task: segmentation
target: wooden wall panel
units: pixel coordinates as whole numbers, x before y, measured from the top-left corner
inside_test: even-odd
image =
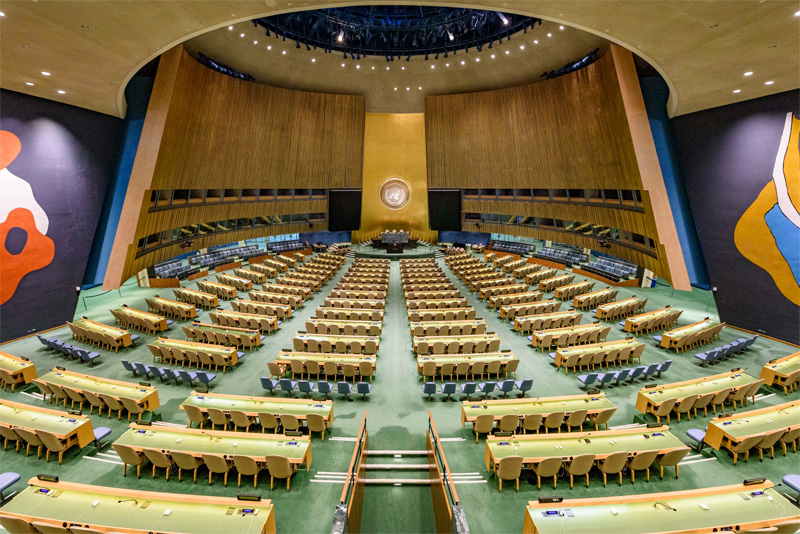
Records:
[[[641,189],[641,182],[613,61],[609,53],[598,61],[577,72],[545,82],[494,91],[426,97],[426,132],[429,187],[492,188],[530,188],[540,187]]]

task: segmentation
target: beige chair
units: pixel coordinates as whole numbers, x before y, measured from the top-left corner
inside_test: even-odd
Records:
[[[478,443],[479,436],[481,433],[488,434],[492,432],[494,425],[494,416],[491,414],[480,414],[476,419],[473,424],[473,430],[475,434],[476,439],[476,443]]]
[[[299,419],[293,415],[284,414],[280,416],[280,423],[284,430],[284,431],[298,431],[301,426]]]
[[[712,392],[698,396],[692,408],[695,417],[697,417],[697,411],[701,408],[706,416],[708,406],[716,394]]]
[[[784,457],[786,456],[787,450],[787,445],[791,443],[794,453],[797,449],[797,442],[800,437],[800,428],[796,428],[788,431],[781,437],[780,441],[782,448]]]
[[[681,414],[686,414],[687,419],[691,419],[691,412],[697,400],[698,396],[697,394],[693,394],[686,397],[679,402],[678,401],[672,410],[677,414],[679,423],[681,419]]]
[[[627,452],[615,452],[606,457],[604,460],[598,460],[597,463],[598,467],[603,474],[604,486],[607,486],[607,474],[619,474],[619,485],[622,486],[622,470],[625,466],[627,462],[628,454]]]
[[[335,380],[338,374],[338,368],[336,362],[330,361],[326,361],[323,365],[323,373],[325,377],[325,381],[326,380],[330,379],[327,377],[332,376]]]
[[[232,459],[238,473],[237,485],[241,487],[241,479],[242,475],[250,476],[254,476],[254,489],[257,485],[257,480],[259,472],[264,468],[264,465],[256,461],[252,458],[248,456],[238,455],[233,455]]]
[[[368,377],[371,383],[374,372],[374,368],[371,362],[363,361],[359,363],[358,372],[359,376],[362,381]]]
[[[76,402],[77,402],[79,406],[77,410],[82,411],[83,405],[86,401],[86,399],[80,391],[65,386],[61,388],[67,395],[69,398],[71,403],[70,407],[73,409]]]
[[[21,374],[15,377],[8,372],[4,370],[0,369],[0,384],[1,382],[4,392],[8,386],[11,385],[11,392],[13,393],[17,384],[25,382]]]
[[[56,524],[42,521],[31,521],[31,526],[35,528],[36,531],[42,534],[69,534],[70,531],[68,530],[60,524]]]
[[[119,399],[127,412],[129,422],[132,414],[137,415],[137,420],[141,420],[142,415],[145,410],[144,404],[139,404],[133,399],[125,397],[120,397]]]
[[[212,430],[215,430],[216,425],[221,425],[223,430],[227,429],[228,425],[230,421],[230,416],[221,410],[214,408],[208,408],[207,411],[210,421],[212,425]]]
[[[737,408],[737,404],[740,403],[743,407],[745,403],[745,397],[749,389],[749,386],[744,386],[731,393],[728,399],[734,410],[738,409]]]
[[[358,373],[357,369],[354,365],[350,364],[343,364],[342,367],[342,372],[345,382],[351,377],[353,383],[355,383],[356,377]]]
[[[665,467],[675,466],[675,477],[678,478],[679,472],[678,464],[690,451],[689,447],[681,449],[676,449],[659,456],[656,460],[660,468],[660,478],[663,478],[664,468]]]
[[[762,385],[764,385],[765,381],[764,379],[760,379],[750,385],[748,389],[743,398],[745,405],[749,404],[748,403],[748,399],[752,399],[753,404],[755,404],[755,397]]]
[[[41,457],[41,450],[44,445],[41,439],[35,432],[19,427],[14,427],[13,430],[16,434],[26,445],[26,455],[28,457],[31,447],[37,447],[37,459]]]
[[[512,414],[508,414],[503,416],[500,420],[498,424],[498,430],[502,432],[511,432],[516,433],[519,423],[519,419],[517,415]]]
[[[197,475],[197,471],[199,467],[203,463],[201,458],[198,458],[189,454],[181,452],[173,451],[170,454],[172,460],[178,469],[179,482],[181,481],[182,475],[182,470],[193,470],[193,482],[196,483]]]
[[[230,413],[231,421],[234,427],[235,431],[241,428],[245,428],[245,432],[249,432],[249,428],[253,423],[253,418],[241,411],[235,410],[231,410]]]
[[[616,412],[617,408],[613,407],[601,411],[593,415],[589,415],[589,419],[595,426],[596,431],[600,429],[600,425],[605,425],[607,431],[608,427],[608,422],[613,414]]]
[[[591,454],[586,454],[573,457],[570,461],[565,464],[565,468],[570,477],[570,488],[573,489],[574,477],[577,476],[585,476],[586,482],[586,486],[589,487],[589,473],[594,464],[595,459],[595,455]]]
[[[46,449],[46,461],[49,462],[50,452],[58,453],[58,461],[60,465],[62,462],[64,450],[67,450],[68,446],[67,442],[60,439],[52,433],[41,430],[37,430],[36,433],[43,443]]]
[[[272,490],[274,486],[274,479],[276,478],[280,479],[285,478],[287,479],[287,490],[289,492],[291,477],[294,471],[287,457],[276,455],[266,455],[266,461],[270,476],[270,485]]]
[[[19,451],[20,441],[22,441],[20,437],[12,428],[8,427],[0,426],[0,436],[3,439],[4,451],[7,450],[9,440],[15,444],[15,449],[17,452]]]
[[[538,434],[541,426],[543,417],[542,414],[529,414],[525,416],[522,422],[523,433],[526,434],[529,430],[533,432],[534,431]]]
[[[655,460],[658,453],[657,449],[652,451],[646,451],[638,453],[628,460],[628,468],[630,471],[632,483],[635,483],[635,471],[640,470],[646,470],[646,479],[649,483],[650,467]]]
[[[54,396],[53,390],[48,386],[48,384],[38,379],[33,379],[32,383],[37,386],[39,390],[42,394],[42,401],[45,402],[47,401],[47,396],[50,395],[50,402],[52,403]]]
[[[774,458],[774,447],[780,440],[782,436],[786,433],[785,429],[781,429],[765,434],[762,439],[755,445],[759,452],[759,457],[763,462],[763,451],[768,448],[770,453],[770,458]]]
[[[521,475],[523,460],[522,456],[508,456],[501,459],[498,465],[496,472],[499,484],[499,491],[502,491],[502,484],[503,480],[516,480],[516,488],[519,492],[519,479]]]
[[[564,423],[567,428],[568,432],[570,432],[572,427],[578,426],[582,432],[583,428],[583,425],[586,420],[588,414],[588,410],[576,410],[569,415],[566,419]]]
[[[424,380],[430,380],[435,382],[438,373],[437,366],[435,361],[424,361],[422,367],[422,375]]]
[[[661,417],[667,417],[667,423],[671,422],[670,421],[670,415],[678,399],[673,397],[665,400],[657,407],[653,409],[653,415],[657,417],[657,422],[661,423]]]
[[[565,416],[565,412],[552,412],[546,416],[544,422],[545,432],[548,433],[550,429],[552,429],[558,432],[564,421]]]
[[[306,415],[306,423],[309,430],[309,435],[313,432],[320,432],[323,442],[325,438],[325,433],[327,428],[324,417],[319,414],[311,413]]]
[[[537,488],[541,490],[541,478],[553,476],[553,484],[554,490],[557,486],[557,477],[562,465],[562,457],[551,457],[534,464],[532,468],[537,477]]]
[[[224,475],[224,485],[227,486],[227,482],[228,474],[233,465],[232,463],[221,456],[210,454],[202,454],[202,459],[209,471],[209,485],[211,485],[213,474],[219,473]]]
[[[66,404],[69,399],[68,395],[64,392],[62,388],[56,384],[50,383],[49,386],[53,393],[56,400],[56,407],[62,400],[65,408],[66,408]]]
[[[152,465],[152,478],[156,478],[156,472],[157,468],[165,468],[166,480],[167,482],[173,465],[173,460],[164,453],[158,450],[150,449],[144,449],[143,452]]]
[[[262,434],[267,430],[272,429],[276,434],[280,425],[278,420],[273,413],[259,413],[258,416],[259,423],[262,429]]]
[[[0,513],[0,525],[11,534],[39,534],[40,532],[31,523],[19,518]]]
[[[492,378],[492,375],[496,375],[498,379],[501,371],[501,367],[504,361],[501,360],[491,360],[487,365],[486,370],[487,378],[490,379]]]
[[[140,478],[141,467],[147,459],[143,453],[139,452],[128,446],[115,443],[113,443],[112,447],[115,451],[123,463],[123,476],[126,476],[127,465],[136,466],[137,470],[137,478]]]
[[[198,423],[200,428],[203,428],[204,423],[208,419],[208,415],[195,406],[186,404],[182,406],[189,420],[188,426],[190,429],[193,423]]]
[[[285,371],[285,369],[274,361],[267,363],[270,374],[270,378],[276,378],[278,379],[282,377]]]
[[[730,394],[731,388],[726,388],[716,393],[710,403],[712,407],[714,415],[716,412],[716,407],[720,406],[722,412],[724,413],[724,403],[727,398]]]
[[[300,375],[301,380],[305,372],[305,365],[302,360],[292,359],[289,361],[292,377],[293,379]]]

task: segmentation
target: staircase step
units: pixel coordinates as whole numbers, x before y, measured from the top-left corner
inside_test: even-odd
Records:
[[[401,479],[385,478],[383,479],[364,479],[365,484],[372,485],[429,485],[433,482],[438,482],[434,479]]]
[[[431,467],[435,467],[435,464],[399,464],[365,464],[365,468],[369,470],[376,469],[384,469],[405,470],[409,470],[413,469],[424,470],[430,469]]]
[[[367,455],[385,456],[390,455],[400,455],[404,456],[421,455],[427,455],[429,451],[425,450],[366,450]]]

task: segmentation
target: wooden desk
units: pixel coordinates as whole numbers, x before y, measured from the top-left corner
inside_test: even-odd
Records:
[[[414,330],[418,327],[425,329],[429,327],[433,327],[436,329],[437,335],[442,327],[457,328],[463,329],[464,326],[471,326],[476,330],[475,334],[485,334],[487,327],[486,320],[482,319],[465,320],[435,321],[430,321],[410,322],[410,335],[414,336]],[[424,336],[426,334],[417,334],[420,336]]]
[[[243,313],[260,315],[275,316],[278,314],[278,310],[282,310],[283,314],[287,317],[291,317],[292,311],[291,306],[278,303],[273,303],[263,302],[256,300],[250,301],[241,299],[237,299],[231,302],[233,311]]]
[[[218,354],[225,358],[229,365],[234,367],[238,362],[238,356],[237,349],[234,347],[189,341],[163,338],[159,339],[149,343],[156,346],[163,346],[169,348],[174,348],[185,351],[186,350],[198,352],[205,352],[211,354]]]
[[[512,414],[517,415],[522,419],[531,414],[541,414],[544,418],[548,415],[555,412],[564,412],[568,415],[577,410],[588,410],[588,415],[593,416],[603,411],[615,408],[614,404],[602,392],[593,395],[583,394],[553,397],[531,398],[524,397],[512,399],[496,399],[480,401],[466,401],[462,402],[461,418],[462,428],[466,422],[474,423],[478,416],[487,413],[493,415],[495,421],[499,421],[503,416]]]
[[[27,483],[31,484],[3,507],[3,513],[27,522],[40,521],[57,525],[86,527],[103,532],[116,532],[128,534],[140,534],[190,532],[194,534],[272,534],[276,532],[274,508],[270,500],[247,502],[231,498],[183,494],[162,493],[80,484],[62,481],[56,482],[45,482],[33,478]],[[242,514],[243,509],[258,510],[258,514]],[[49,490],[53,492],[48,495],[41,492]],[[166,510],[171,510],[170,515],[165,515]]]
[[[667,307],[656,310],[639,314],[626,318],[624,330],[628,332],[633,332],[637,331],[647,322],[652,319],[664,317],[676,311],[673,308]],[[600,311],[600,307],[598,307],[598,314]]]
[[[198,288],[202,290],[216,295],[223,298],[230,299],[237,297],[237,291],[236,287],[206,280],[203,281],[199,280],[196,283]],[[219,279],[221,275],[217,275]]]
[[[348,290],[340,289],[335,289],[330,292],[329,296],[330,298],[374,300],[385,300],[387,296],[387,291]]]
[[[255,263],[250,263],[249,267],[252,271],[263,275],[268,278],[273,278],[277,276],[278,270],[276,267]]]
[[[322,365],[328,362],[333,362],[337,365],[337,369],[341,369],[345,365],[354,365],[357,369],[362,362],[369,363],[372,367],[374,373],[377,369],[377,359],[376,355],[347,354],[331,353],[318,353],[287,351],[280,351],[274,361],[278,364],[286,366],[288,371],[292,360],[297,360],[303,362],[312,361]]]
[[[352,342],[359,342],[363,350],[366,346],[366,342],[370,341],[374,342],[376,346],[376,350],[378,350],[380,345],[380,337],[376,336],[361,336],[353,335],[351,336],[343,335],[323,334],[309,333],[297,333],[292,340],[300,340],[307,346],[309,340],[317,341],[318,343],[324,340],[329,342],[335,346],[336,342],[342,341],[346,344],[348,349],[352,349]]]
[[[288,305],[292,309],[296,309],[303,306],[304,301],[302,295],[291,295],[283,293],[276,293],[265,291],[254,290],[247,293],[251,300],[259,302],[280,305]]]
[[[293,415],[300,420],[306,420],[306,415],[312,413],[321,415],[325,420],[328,428],[332,428],[334,419],[332,400],[319,401],[312,399],[246,396],[223,393],[199,393],[193,390],[189,397],[178,407],[183,411],[185,405],[192,405],[207,414],[209,408],[219,409],[226,412],[235,411],[241,411],[251,417],[257,417],[261,413],[270,413],[279,418],[283,415]]]
[[[692,450],[669,431],[669,426],[664,425],[653,428],[641,427],[624,429],[597,431],[591,432],[588,440],[578,439],[588,433],[574,432],[577,437],[567,436],[562,433],[517,435],[510,437],[487,437],[485,448],[484,462],[488,471],[494,472],[502,459],[508,456],[518,455],[523,457],[523,464],[537,463],[549,458],[561,458],[565,461],[570,461],[575,457],[584,454],[594,454],[597,460],[602,460],[612,454],[619,452],[627,452],[629,457],[639,453],[656,450],[661,454],[681,449],[686,455]]]
[[[262,290],[275,293],[282,293],[296,295],[300,295],[308,299],[313,293],[311,289],[306,287],[286,285],[277,283],[266,283],[262,285]]]
[[[567,499],[560,503],[540,503],[531,500],[525,510],[523,534],[643,534],[705,534],[713,531],[750,532],[789,522],[800,521],[799,510],[780,493],[772,489],[773,483],[769,481],[748,487],[741,484],[681,491],[581,499]],[[753,491],[762,491],[763,495],[753,498]],[[699,505],[707,505],[708,511]]]
[[[204,298],[208,300],[210,306],[215,307],[219,305],[219,300],[217,294],[185,288],[177,288],[172,291],[179,300],[183,297],[184,301],[197,305],[202,304]]]
[[[529,285],[525,283],[517,284],[511,284],[506,283],[496,286],[482,287],[479,291],[479,298],[486,300],[492,297],[521,294],[528,293]]]
[[[504,295],[500,295],[489,297],[488,301],[487,301],[490,308],[495,309],[504,306],[505,299],[510,299],[513,301],[508,306],[515,304],[528,304],[534,302],[540,302],[545,295],[537,290],[535,291],[530,291]],[[546,302],[557,302],[552,299]]]
[[[209,314],[213,322],[217,322],[219,319],[215,320],[214,315],[234,319],[242,329],[246,321],[247,327],[250,328],[250,320],[256,320],[259,324],[259,331],[269,333],[278,329],[278,320],[276,316],[265,315],[256,313],[255,314],[219,309]],[[292,316],[290,310],[286,315],[288,317]],[[266,323],[266,329],[263,327]]]
[[[252,345],[257,347],[261,345],[261,338],[260,331],[255,331],[245,328],[232,327],[203,323],[192,323],[191,328],[197,331],[201,331],[214,333],[231,334],[236,336],[249,338]]]
[[[541,270],[531,273],[527,274],[525,278],[526,283],[533,285],[538,284],[542,280],[551,278],[559,272],[555,269],[550,268],[550,269]]]
[[[555,289],[554,297],[560,299],[572,299],[577,293],[585,293],[593,289],[595,282],[593,281],[583,281],[575,283],[561,286]]]
[[[132,342],[130,332],[126,330],[90,320],[84,317],[73,322],[73,324],[94,333],[111,336],[116,343],[124,347],[128,347],[132,345]]]
[[[573,300],[573,306],[576,308],[584,308],[589,307],[591,300],[596,304],[601,304],[614,299],[618,293],[618,289],[610,287],[608,288],[575,296]]]
[[[363,309],[341,308],[328,307],[320,306],[315,311],[315,316],[319,319],[327,319],[331,315],[338,320],[374,321],[378,321],[382,322],[384,315],[383,310],[371,309]]]
[[[385,301],[380,299],[349,299],[329,298],[325,298],[323,302],[323,307],[328,307],[350,309],[372,309],[383,310],[385,307]],[[349,308],[345,308],[345,303],[349,303]]]
[[[409,322],[446,320],[446,313],[452,313],[457,317],[462,311],[464,314],[464,320],[470,320],[475,319],[477,313],[475,309],[471,307],[461,307],[459,308],[445,308],[417,309],[407,310],[407,314]],[[413,319],[415,313],[420,319]],[[441,319],[435,318],[441,314]]]
[[[118,400],[122,397],[132,399],[146,410],[153,413],[160,405],[157,389],[153,386],[142,386],[138,384],[64,370],[55,369],[39,378],[47,384],[54,384],[58,386],[71,388],[81,392],[88,391],[95,394],[107,395]]]
[[[760,378],[764,379],[767,386],[773,386],[771,385],[781,386],[786,378],[793,372],[800,370],[800,352],[795,353],[778,359],[772,360],[763,366],[761,371]]]
[[[142,321],[147,320],[151,321],[156,327],[156,331],[165,331],[168,327],[166,320],[166,318],[160,315],[124,306],[123,307],[117,308],[114,311],[127,319],[132,318],[137,319]]]
[[[26,384],[37,378],[37,372],[34,364],[30,361],[8,353],[0,351],[0,368],[10,374],[15,380],[19,378]]]
[[[416,300],[407,302],[408,308],[411,310],[417,310],[459,308],[465,308],[469,306],[469,304],[466,298],[457,298],[453,299],[430,299]]]
[[[543,300],[526,301],[517,303],[495,306],[490,302],[490,307],[498,309],[498,313],[501,318],[508,319],[512,309],[519,310],[523,308],[527,311],[522,312],[527,315],[534,315],[559,311],[562,303],[553,299]],[[542,294],[536,291],[537,298],[540,299]]]
[[[155,306],[153,309],[164,312],[168,312],[176,317],[180,317],[184,319],[191,319],[197,316],[197,308],[192,304],[187,303],[155,296],[145,301],[151,301]]]
[[[557,288],[564,285],[570,284],[574,278],[574,274],[566,274],[558,276],[539,280],[538,286],[540,291],[544,292],[548,292],[553,291]]]
[[[633,339],[607,341],[599,343],[589,344],[562,348],[557,350],[554,362],[558,367],[562,366],[570,356],[578,355],[579,356],[589,353],[603,352],[605,354],[613,350],[619,350],[629,348],[635,351],[636,347],[642,347],[642,352],[645,344]],[[641,359],[641,355],[639,355],[639,364]]]
[[[544,337],[549,335],[552,336],[551,346],[559,336],[566,334],[581,334],[587,332],[601,332],[608,327],[601,323],[591,323],[566,327],[537,331],[532,333],[531,343],[533,347],[538,347],[542,346]]]
[[[308,472],[312,460],[310,438],[306,436],[288,437],[283,434],[221,431],[193,428],[154,426],[144,426],[133,423],[127,431],[111,445],[113,449],[117,444],[127,446],[137,451],[154,450],[166,453],[182,452],[200,459],[204,453],[221,456],[230,461],[234,455],[247,456],[258,462],[264,462],[267,455],[277,455],[287,457],[291,465],[296,469],[298,465],[305,464]]]
[[[597,306],[595,316],[599,319],[613,318],[615,314],[615,311],[630,305],[637,305],[635,309],[636,310],[642,309],[646,303],[646,299],[642,299],[638,297],[629,298],[600,305]]]
[[[718,392],[731,387],[731,393],[743,387],[748,387],[757,379],[741,371],[730,371],[725,373],[669,384],[651,389],[643,388],[637,394],[636,409],[644,414],[654,411],[663,401],[675,397],[680,402],[683,398],[695,394],[699,395]]]
[[[663,348],[673,348],[682,337],[712,328],[720,324],[719,322],[713,321],[708,319],[665,332],[662,336],[660,346]]]
[[[521,316],[517,315],[514,318],[514,329],[519,331],[525,321],[531,321],[533,322],[549,320],[556,322],[560,325],[572,326],[575,325],[580,324],[584,313],[576,310],[570,310],[568,311],[561,311],[549,313],[529,315],[525,315]]]
[[[70,447],[76,445],[81,449],[95,440],[94,436],[91,421],[87,415],[71,415],[63,411],[44,408],[26,404],[0,399],[0,426],[7,428],[20,427],[34,432],[39,431],[50,432],[63,441]]]
[[[413,352],[418,355],[418,346],[420,342],[424,342],[428,344],[429,350],[428,354],[432,353],[434,344],[441,341],[445,346],[445,355],[449,344],[455,342],[459,342],[459,350],[461,350],[466,342],[472,342],[476,344],[482,341],[489,343],[493,341],[500,341],[499,335],[495,333],[487,334],[435,336],[413,336]]]
[[[316,327],[318,324],[334,325],[340,328],[342,332],[345,326],[352,326],[354,330],[359,326],[364,326],[368,331],[370,336],[380,336],[382,329],[382,321],[370,321],[348,320],[341,321],[332,319],[308,318],[305,323],[310,323]]]
[[[243,268],[234,269],[234,273],[237,277],[248,280],[252,283],[258,283],[260,284],[265,282],[267,277],[265,273]]]
[[[435,363],[438,371],[445,364],[452,364],[457,365],[461,363],[467,363],[472,364],[482,362],[487,364],[493,361],[499,361],[505,364],[512,360],[518,359],[513,352],[493,352],[491,353],[453,354],[417,356],[418,373],[421,374],[425,363],[431,361]]]
[[[729,448],[749,437],[773,432],[779,430],[789,431],[800,427],[800,399],[789,402],[759,409],[735,413],[724,418],[716,417],[709,422],[704,441],[708,445],[717,450],[723,447]]]

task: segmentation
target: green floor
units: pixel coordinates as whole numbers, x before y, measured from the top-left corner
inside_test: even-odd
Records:
[[[525,479],[518,493],[509,485],[499,494],[495,479],[488,476],[483,465],[484,443],[476,444],[471,430],[460,426],[460,402],[429,401],[421,393],[422,387],[412,352],[397,262],[393,263],[378,366],[371,395],[348,403],[335,394],[335,424],[331,437],[340,439],[313,440],[313,465],[308,474],[302,469],[292,481],[291,492],[260,482],[258,491],[276,505],[278,530],[282,532],[329,532],[334,510],[344,485],[336,476],[346,471],[355,444],[347,439],[355,436],[366,409],[371,450],[424,450],[428,411],[432,412],[441,437],[453,439],[443,444],[450,467],[459,480],[457,487],[472,533],[521,532],[526,501],[554,493],[552,487],[539,491]],[[572,491],[561,480],[555,494],[578,497],[669,491],[741,482],[745,478],[765,476],[777,483],[784,474],[800,471],[800,453],[761,462],[756,459],[734,467],[728,455],[707,450],[701,456],[691,455],[681,467],[681,476],[677,481],[670,472],[662,481],[656,476],[632,485],[628,477],[622,487],[612,484],[603,489],[601,477],[594,473],[590,487],[577,486]],[[24,481],[38,473],[52,473],[70,481],[147,490],[233,496],[239,491],[234,481],[225,488],[219,478],[209,487],[201,474],[196,485],[186,480],[150,479],[150,475],[122,477],[122,466],[116,463],[108,446],[99,454],[90,446],[79,452],[74,448],[65,455],[63,466],[10,451],[2,453],[2,470],[21,472]],[[434,532],[429,488],[391,485],[366,487],[363,532]],[[521,360],[518,378],[534,378],[534,389],[528,396],[550,396],[580,393],[576,376],[556,371],[547,355],[536,351],[464,286],[442,262],[443,268],[503,341],[501,348],[513,350]],[[291,339],[350,265],[350,259],[333,279],[258,349],[246,357],[242,365],[216,378],[213,391],[265,396],[258,378],[267,374],[266,362],[274,358],[278,349],[291,347]],[[756,376],[765,361],[795,352],[796,348],[762,338],[746,353],[713,368],[699,368],[692,352],[679,355],[662,351],[651,340],[641,360],[644,364],[673,359],[672,369],[659,382],[672,382],[719,373],[738,365]],[[117,379],[136,381],[117,361],[122,358],[146,363],[153,360],[144,344],[151,336],[143,335],[137,347],[116,354],[104,352],[99,364],[92,368],[64,360],[45,351],[35,337],[6,344],[0,350],[32,359],[41,375],[57,364],[69,369]],[[684,311],[678,324],[686,324],[717,313],[708,292],[679,292],[663,286],[652,289],[622,288],[618,300],[636,294],[648,297],[647,311],[669,304]],[[146,310],[144,298],[157,293],[171,298],[171,291],[142,289],[130,284],[119,291],[101,292],[99,288],[83,293],[75,315],[109,323],[113,322],[107,308],[124,304]],[[156,418],[166,422],[185,424],[187,420],[178,407],[190,390],[186,385],[157,384],[161,405]],[[642,415],[633,408],[639,385],[630,385],[606,390],[618,409],[611,422],[612,426],[644,421]],[[2,398],[38,405],[42,404],[33,387],[1,394]],[[756,407],[785,402],[798,397],[763,388]],[[124,431],[128,423],[93,415],[93,426],[111,426],[113,440]],[[707,417],[672,424],[672,432],[685,441],[687,428],[705,427]],[[726,327],[717,346],[747,335]],[[70,335],[65,327],[46,335],[68,340]],[[609,339],[624,338],[621,328],[614,324]],[[183,339],[179,322],[167,334]],[[208,323],[207,312],[200,312],[200,319]]]

